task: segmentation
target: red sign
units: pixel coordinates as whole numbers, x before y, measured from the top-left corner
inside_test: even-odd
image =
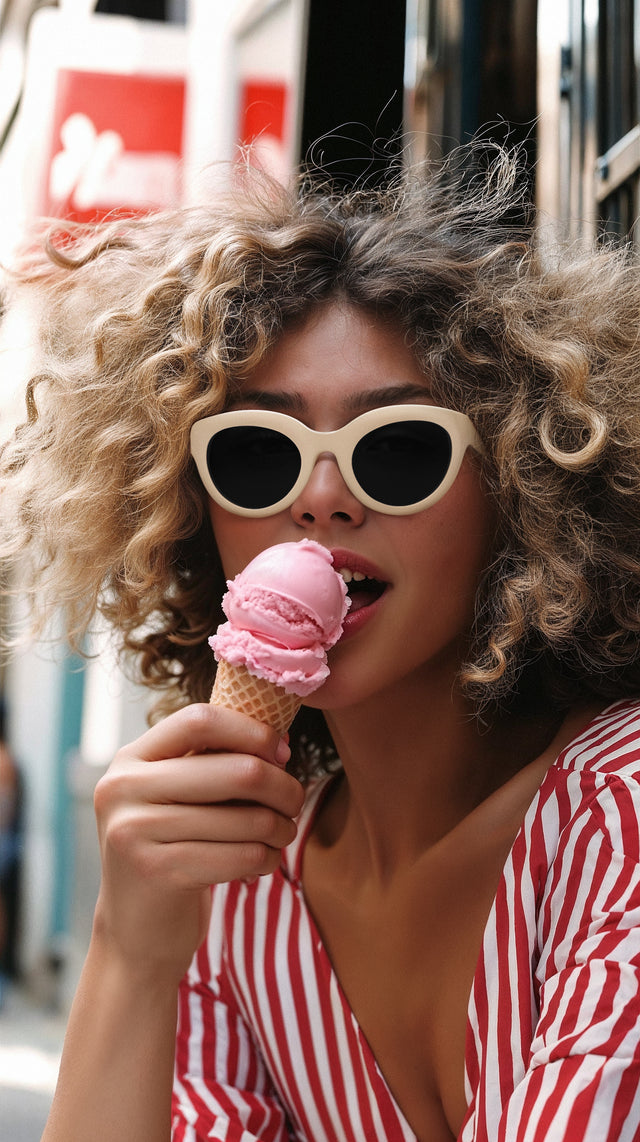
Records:
[[[131,215],[178,204],[180,197],[180,170],[183,152],[185,81],[182,77],[109,73],[62,69],[58,72],[52,127],[52,147],[46,169],[43,210],[45,214],[91,222],[113,212]]]
[[[244,145],[251,145],[251,153],[255,162],[260,163],[264,168],[277,177],[286,178],[287,170],[286,144],[287,85],[282,82],[253,79],[242,81],[240,91],[239,142]]]
[[[284,138],[285,110],[287,93],[285,83],[253,80],[243,82],[241,93],[240,139],[245,144],[250,143],[263,134],[271,135],[282,142]]]

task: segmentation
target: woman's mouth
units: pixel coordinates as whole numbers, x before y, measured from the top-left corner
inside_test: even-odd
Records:
[[[349,567],[337,569],[347,586],[347,593],[352,602],[348,613],[352,615],[363,607],[369,606],[379,598],[385,591],[387,584],[379,579],[366,575],[360,571],[352,571]]]
[[[351,603],[344,622],[343,637],[357,631],[377,611],[377,605],[384,595],[390,585],[376,566],[361,556],[345,550],[332,552],[334,567],[344,580]]]

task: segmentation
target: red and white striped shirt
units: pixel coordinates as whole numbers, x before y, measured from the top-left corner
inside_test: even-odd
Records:
[[[640,703],[621,702],[601,714],[566,748],[546,775],[522,825],[507,862],[487,925],[471,994],[465,1065],[468,1111],[459,1142],[640,1142]],[[203,1142],[204,1138],[240,1142],[415,1142],[415,1136],[391,1094],[342,991],[306,904],[300,882],[301,854],[327,779],[311,786],[295,843],[284,853],[281,869],[250,886],[237,882],[215,887],[210,931],[181,988],[174,1097],[173,1142]]]

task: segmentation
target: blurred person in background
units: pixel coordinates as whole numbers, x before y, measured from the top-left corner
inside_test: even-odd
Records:
[[[0,694],[0,1006],[3,1001],[8,980],[16,974],[16,956],[15,947],[18,895],[20,852],[21,787],[19,771],[6,742],[6,702]]]

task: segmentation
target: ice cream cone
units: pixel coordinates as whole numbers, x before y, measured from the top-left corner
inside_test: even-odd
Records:
[[[230,664],[222,658],[218,664],[215,682],[210,700],[212,704],[220,705],[246,714],[268,725],[282,735],[288,730],[301,704],[301,698],[297,695],[286,691],[283,687],[250,673],[246,666]]]
[[[210,702],[243,712],[283,733],[288,730],[304,698],[319,688],[329,675],[327,652],[339,638],[349,602],[345,580],[334,570],[331,553],[313,540],[303,539],[297,542],[282,543],[262,551],[230,582],[221,606],[227,619],[208,640],[219,665]]]

